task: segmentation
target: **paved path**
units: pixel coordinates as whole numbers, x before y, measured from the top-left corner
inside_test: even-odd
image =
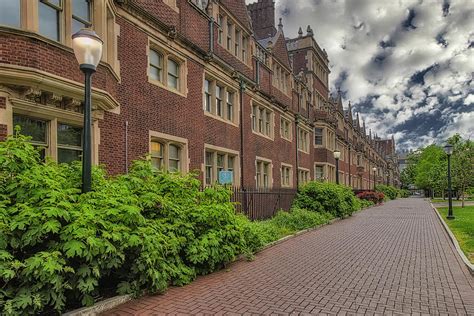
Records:
[[[198,279],[190,285],[180,288],[172,288],[164,295],[147,297],[127,303],[107,313],[109,315],[158,315],[165,314],[208,315],[225,314],[229,315],[272,314],[278,315],[299,314],[386,314],[474,315],[474,281],[461,262],[428,202],[418,198],[411,198],[389,202],[382,206],[368,209],[349,218],[292,239],[261,252],[253,262],[239,262],[232,265],[228,271],[221,271]]]

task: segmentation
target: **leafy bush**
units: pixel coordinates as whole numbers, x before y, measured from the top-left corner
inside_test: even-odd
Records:
[[[372,206],[376,204],[375,203],[369,200],[363,199],[359,199],[361,205],[361,209],[364,209]]]
[[[410,191],[406,189],[399,189],[398,192],[398,196],[402,198],[408,198],[410,195]]]
[[[364,191],[357,194],[357,197],[362,200],[367,200],[375,204],[379,204],[383,202],[385,196],[384,195],[382,192],[370,191]]]
[[[246,230],[251,233],[252,239],[249,249],[253,252],[261,248],[267,244],[283,237],[305,229],[328,223],[334,217],[328,213],[319,213],[297,208],[293,208],[290,212],[282,211],[278,212],[274,217],[268,220],[251,222],[245,222]]]
[[[163,292],[169,284],[180,285],[191,282],[197,274],[203,274],[217,269],[241,253],[259,248],[268,237],[260,237],[258,229],[252,229],[248,219],[235,214],[234,207],[229,201],[230,191],[219,187],[199,190],[200,183],[195,177],[159,172],[153,169],[149,161],[138,161],[133,164],[129,174],[109,179],[101,168],[93,169],[93,190],[85,195],[80,193],[81,169],[80,163],[59,165],[53,162],[41,162],[37,151],[24,136],[16,135],[0,143],[0,314],[12,315],[60,312],[81,305],[90,305],[99,297],[116,292],[140,294],[146,292]]]
[[[354,195],[351,188],[341,185],[330,183],[313,182],[309,182],[301,188],[293,204],[295,207],[316,212],[326,212],[331,214],[335,217],[342,217],[347,216],[360,209],[360,205],[358,200]]]
[[[399,192],[398,189],[392,186],[382,185],[376,185],[376,191],[379,192],[383,193],[385,196],[391,200],[393,200],[397,198]]]

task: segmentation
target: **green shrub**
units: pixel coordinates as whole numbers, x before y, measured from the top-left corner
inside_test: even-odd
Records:
[[[109,179],[101,168],[93,169],[93,190],[86,194],[80,194],[81,168],[79,163],[59,165],[53,162],[41,163],[37,150],[21,135],[9,137],[5,142],[0,142],[0,314],[10,315],[51,313],[94,303],[96,297],[115,294],[110,289],[123,293],[162,292],[171,284],[180,285],[191,282],[197,274],[204,274],[219,268],[240,254],[261,247],[268,237],[258,235],[259,230],[252,230],[249,220],[235,214],[234,207],[229,201],[230,191],[219,187],[199,190],[200,183],[195,177],[159,172],[153,169],[149,161],[138,161],[133,164],[129,174]]]
[[[361,205],[361,209],[364,209],[372,206],[375,205],[373,201],[368,200],[364,199],[359,199],[359,201]]]
[[[326,212],[331,214],[335,217],[342,217],[347,216],[360,209],[359,201],[352,192],[351,188],[341,185],[331,183],[309,182],[302,187],[301,187],[299,192],[293,203],[294,207],[316,212]]]
[[[398,189],[392,186],[382,185],[376,185],[376,186],[375,190],[378,192],[382,192],[388,199],[393,200],[397,198],[399,191]]]
[[[398,196],[401,198],[408,198],[410,195],[410,191],[406,189],[399,189],[398,192]]]

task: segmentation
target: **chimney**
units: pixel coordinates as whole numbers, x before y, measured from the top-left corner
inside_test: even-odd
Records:
[[[249,13],[252,20],[252,25],[257,39],[261,39],[271,37],[275,35],[277,31],[275,24],[275,4],[273,0],[258,0],[258,2],[247,5],[247,9]]]

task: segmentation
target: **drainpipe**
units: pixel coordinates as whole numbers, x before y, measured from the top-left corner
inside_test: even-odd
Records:
[[[298,132],[299,118],[299,114],[296,114],[295,117],[295,136],[296,154],[295,168],[296,174],[296,187],[298,191],[299,189],[299,176],[298,167],[299,163],[298,150]]]
[[[125,121],[125,173],[128,173],[128,128],[129,122],[127,121]]]
[[[240,117],[239,115],[240,123],[240,179],[240,186],[243,193],[243,211],[246,215],[248,210],[247,200],[247,196],[245,187],[244,174],[244,116],[243,111],[244,113],[243,100],[244,96],[245,84],[242,78],[240,78],[239,88],[240,104]]]
[[[260,80],[259,69],[260,62],[258,58],[256,60],[256,70],[255,79],[257,86],[260,84]]]
[[[209,55],[212,56],[214,52],[214,19],[215,18],[211,17],[209,23]]]
[[[349,184],[352,188],[352,183],[351,178],[352,180],[351,171],[351,147],[349,143],[348,149],[349,161],[348,159],[349,167]]]

